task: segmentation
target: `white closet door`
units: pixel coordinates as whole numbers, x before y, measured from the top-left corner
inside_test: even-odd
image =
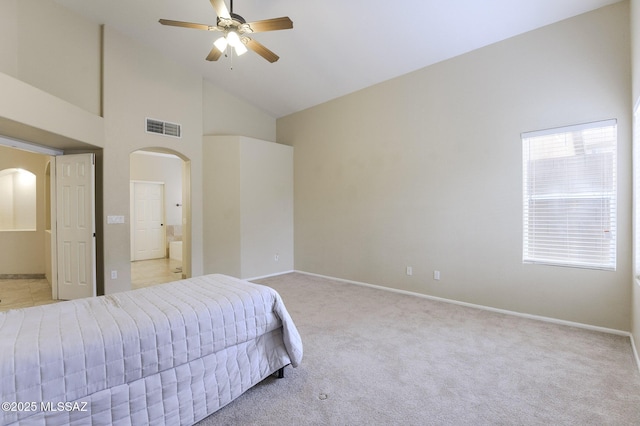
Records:
[[[131,223],[132,227],[131,257],[132,261],[153,259],[166,257],[166,237],[164,229],[164,184],[160,183],[136,182],[131,182],[131,190],[132,198],[131,202],[132,210],[131,215],[132,219]]]
[[[56,235],[57,277],[58,298],[66,300],[96,296],[96,267],[95,220],[95,166],[93,153],[56,156]]]

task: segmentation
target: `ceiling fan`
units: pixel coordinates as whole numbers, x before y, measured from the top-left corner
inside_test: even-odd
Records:
[[[253,33],[289,29],[293,28],[293,23],[289,17],[282,17],[252,22],[248,22],[241,16],[233,12],[233,0],[230,0],[230,12],[226,6],[224,0],[210,0],[217,15],[217,22],[215,26],[172,20],[160,19],[159,23],[165,25],[197,29],[201,30],[222,32],[224,35],[215,41],[214,46],[205,60],[216,62],[229,46],[233,47],[238,56],[250,49],[272,63],[278,61],[280,57],[260,43],[246,35]]]

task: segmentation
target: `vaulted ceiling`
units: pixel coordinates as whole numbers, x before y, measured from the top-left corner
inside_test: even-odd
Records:
[[[320,0],[313,1],[287,0],[236,0],[233,6],[234,12],[251,21],[287,16],[293,21],[294,29],[257,33],[251,36],[281,57],[278,62],[270,63],[252,51],[242,56],[221,57],[217,62],[205,61],[206,57],[220,33],[159,25],[159,18],[216,25],[216,13],[208,0],[54,0],[60,4],[92,20],[112,27],[132,38],[175,59],[213,83],[278,118],[522,33],[614,3],[620,0]]]

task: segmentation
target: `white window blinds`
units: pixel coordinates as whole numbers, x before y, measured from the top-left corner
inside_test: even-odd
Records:
[[[616,195],[617,181],[616,174],[617,128],[615,120],[604,121],[522,134],[523,150],[523,262],[612,270],[616,269]]]

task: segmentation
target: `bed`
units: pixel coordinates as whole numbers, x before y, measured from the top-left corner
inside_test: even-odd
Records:
[[[113,424],[125,425],[160,424],[193,424],[228,404],[252,386],[289,365],[297,367],[303,356],[302,343],[298,332],[278,293],[271,288],[222,275],[207,275],[138,290],[0,313],[0,424],[44,424],[48,425]]]

